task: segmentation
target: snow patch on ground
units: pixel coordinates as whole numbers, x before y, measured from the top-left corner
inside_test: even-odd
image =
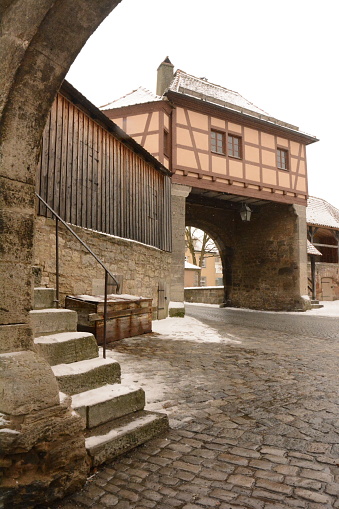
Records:
[[[179,340],[192,341],[202,343],[232,343],[237,344],[241,343],[240,339],[233,335],[232,334],[220,335],[218,331],[206,325],[194,318],[187,316],[183,318],[168,318],[161,320],[152,321],[152,327],[153,331],[163,336],[168,336],[173,340]]]
[[[300,311],[270,311],[256,310],[245,308],[239,308],[231,307],[225,308],[234,311],[243,311],[256,313],[279,314],[284,314],[304,316],[305,314],[309,316],[315,315],[320,316],[335,317],[339,318],[339,300],[334,301],[319,301],[324,306],[321,308],[308,310],[304,312]],[[186,303],[190,306],[194,305],[198,306],[211,307],[219,307],[218,305],[214,305],[199,303],[201,304]]]

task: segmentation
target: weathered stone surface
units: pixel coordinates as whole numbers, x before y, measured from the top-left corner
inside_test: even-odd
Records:
[[[64,495],[69,491],[80,487],[84,482],[87,476],[89,467],[83,432],[83,424],[81,418],[75,414],[69,406],[69,400],[65,400],[63,404],[31,413],[21,417],[6,416],[8,425],[17,427],[18,433],[6,433],[15,437],[7,448],[2,447],[3,460],[0,466],[2,479],[2,488],[0,499],[1,506],[6,508],[17,507],[22,509],[32,507],[39,503],[54,499]]]
[[[34,353],[30,351],[19,351],[21,352],[6,353],[0,355],[1,376],[0,380],[2,397],[0,403],[0,411],[7,414],[14,415],[23,415],[35,411],[44,409],[59,403],[59,392],[58,385],[50,366],[45,360]]]
[[[79,394],[75,394],[72,398],[72,407],[82,416],[86,423],[86,427],[90,429],[110,421],[143,409],[145,404],[145,394],[143,390],[144,389],[116,384],[114,385],[108,385],[84,392]]]
[[[0,292],[0,323],[5,325],[10,324],[19,324],[28,323],[28,314],[32,305],[32,293],[33,293],[31,264],[25,264],[10,262],[0,262],[0,275],[1,279]]]
[[[135,414],[131,422],[129,417],[123,417],[117,421],[117,425],[112,432],[110,428],[104,426],[92,429],[90,436],[86,439],[86,447],[91,458],[92,464],[94,466],[101,464],[109,459],[112,459],[127,451],[168,430],[168,419],[166,414],[153,413],[144,411]],[[126,423],[129,426],[125,427]]]
[[[4,325],[0,327],[0,353],[12,352],[16,351],[27,350],[33,350],[33,337],[31,328],[27,325],[23,324],[13,325]]]
[[[295,208],[291,205],[275,203],[269,203],[263,207],[257,209],[248,223],[241,221],[238,211],[221,209],[186,203],[186,223],[204,229],[218,244],[223,262],[223,267],[228,269],[224,272],[225,302],[235,307],[244,307],[254,309],[279,310],[286,310],[305,309],[305,303],[301,296],[306,294],[305,284],[307,280],[305,268],[306,264],[302,243],[306,243],[306,232],[303,239],[298,239],[298,232],[303,230],[303,221],[306,228],[304,207]]]
[[[77,315],[74,311],[63,309],[43,309],[39,310],[32,310],[30,313],[30,317],[32,326],[35,336],[39,336],[45,334],[49,334],[76,331],[77,325]]]
[[[121,373],[120,364],[111,359],[104,359],[100,357],[68,364],[61,364],[51,367],[58,381],[60,390],[70,395],[76,394],[82,392],[99,387],[106,384],[120,383]]]
[[[171,190],[172,196],[172,247],[171,270],[171,285],[170,298],[172,302],[184,302],[184,264],[183,264],[185,248],[185,200],[191,189],[190,187],[176,184],[172,184]]]
[[[203,303],[214,304],[222,304],[224,301],[224,286],[218,287],[212,287],[206,288],[202,287],[192,288],[184,288],[184,298],[185,302]]]
[[[114,274],[123,274],[123,293],[152,298],[155,318],[157,318],[157,309],[159,281],[163,281],[168,288],[170,284],[170,263],[171,255],[150,246],[84,229],[72,226],[73,229]],[[102,267],[82,247],[70,233],[60,228],[60,256],[63,261],[60,268],[60,279],[61,301],[63,305],[65,295],[95,294],[99,288],[104,276]],[[38,217],[36,223],[35,256],[35,264],[41,268],[42,278],[40,283],[44,286],[55,287],[55,222],[49,219]]]
[[[31,264],[33,243],[33,239],[34,217],[33,212],[29,215],[12,208],[10,209],[4,209],[0,210],[0,221],[2,228],[0,240],[0,250],[3,263],[4,262],[13,262],[23,264]]]
[[[35,338],[35,348],[38,353],[47,360],[50,365],[57,365],[63,363],[71,363],[98,357],[98,348],[96,340],[92,334],[84,332],[65,332],[63,333],[53,334],[46,336],[42,336]]]
[[[55,291],[53,288],[39,287],[35,287],[34,290],[34,309],[43,309],[54,308],[55,306]]]

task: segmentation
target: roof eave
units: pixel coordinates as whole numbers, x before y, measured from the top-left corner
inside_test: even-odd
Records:
[[[176,100],[184,100],[200,106],[203,104],[205,107],[219,111],[228,112],[235,116],[238,116],[247,121],[253,123],[269,128],[270,130],[274,130],[280,133],[283,132],[301,140],[307,145],[320,141],[316,137],[309,135],[298,130],[287,127],[287,125],[280,125],[278,120],[272,117],[262,118],[265,116],[254,112],[248,113],[243,111],[240,107],[232,107],[220,105],[207,101],[202,98],[198,98],[170,90],[168,90],[165,95],[175,104]]]

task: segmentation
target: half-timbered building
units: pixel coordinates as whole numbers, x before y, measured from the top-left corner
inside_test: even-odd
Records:
[[[182,300],[183,262],[183,228],[185,224],[198,227],[208,232],[214,239],[222,255],[225,291],[225,302],[237,306],[272,309],[302,309],[306,306],[303,296],[307,294],[306,259],[306,233],[305,210],[307,202],[307,177],[306,146],[318,140],[313,136],[307,135],[296,126],[276,119],[235,92],[178,70],[174,74],[171,62],[167,57],[158,68],[157,95],[140,88],[102,108],[103,112],[149,151],[165,166],[172,171],[172,202],[177,222],[173,236],[172,281],[172,296],[178,301]],[[252,213],[251,221],[241,221],[240,212],[246,214],[249,208]]]

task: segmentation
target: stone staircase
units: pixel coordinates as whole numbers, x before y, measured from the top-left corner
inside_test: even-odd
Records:
[[[119,363],[112,359],[102,359],[96,341],[91,333],[77,332],[77,315],[75,311],[54,308],[54,290],[47,288],[34,288],[34,309],[31,313],[32,326],[35,333],[35,350],[49,362],[58,381],[61,392],[71,396],[73,409],[82,416],[84,423],[86,448],[93,467],[112,459],[143,443],[168,429],[168,419],[166,414],[145,411],[145,394],[143,389],[133,386],[125,386],[121,384],[121,372]]]
[[[324,307],[323,304],[320,304],[319,300],[311,300],[311,309],[318,309]]]

